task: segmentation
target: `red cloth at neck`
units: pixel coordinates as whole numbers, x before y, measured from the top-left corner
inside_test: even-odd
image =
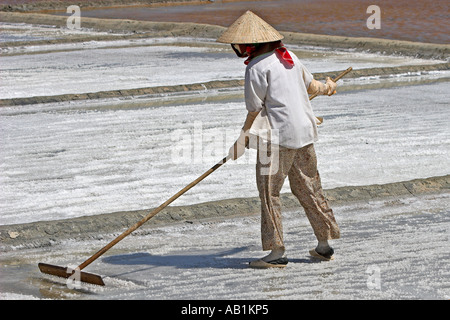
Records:
[[[294,63],[292,58],[286,48],[283,46],[284,47],[280,47],[275,50],[277,53],[280,59],[287,63],[290,67],[294,66]]]
[[[284,46],[283,46],[276,49],[275,50],[279,58],[287,64],[288,66],[293,67],[294,65],[293,59],[292,58],[287,50]],[[248,65],[250,61],[254,58],[253,56],[249,56],[244,62],[245,65]]]

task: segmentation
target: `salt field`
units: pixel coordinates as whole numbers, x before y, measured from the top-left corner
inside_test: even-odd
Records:
[[[0,61],[0,99],[5,103],[0,108],[0,226],[23,224],[68,219],[152,208],[156,207],[223,158],[238,135],[246,114],[242,87],[228,87],[143,95],[16,105],[7,104],[15,99],[44,97],[192,84],[244,79],[245,64],[227,46],[216,43],[211,38],[157,37],[126,38],[128,33],[108,32],[88,29],[74,30],[52,26],[2,22]],[[449,207],[448,192],[336,204],[334,208],[344,238],[333,242],[339,257],[332,263],[317,263],[309,259],[307,252],[316,242],[301,208],[285,212],[286,240],[291,261],[287,270],[263,272],[247,268],[248,261],[261,255],[259,239],[259,218],[243,212],[241,217],[182,222],[156,227],[146,233],[132,236],[89,267],[89,271],[103,275],[107,286],[103,288],[86,287],[71,289],[67,284],[42,277],[36,266],[38,262],[76,265],[110,240],[112,235],[100,230],[98,240],[61,239],[48,247],[18,245],[2,252],[0,263],[0,299],[409,299],[446,299],[450,298]],[[420,71],[420,67],[444,64],[445,60],[420,59],[412,56],[286,44],[312,73],[334,73],[352,66],[355,72],[339,82],[337,95],[317,97],[312,103],[314,113],[324,118],[315,147],[324,189],[392,183],[448,175],[450,142],[448,86],[449,74],[448,67]],[[174,206],[186,206],[221,200],[257,197],[255,174],[256,152],[249,149],[238,161],[228,163],[174,202]],[[370,270],[379,270],[381,283],[370,283]],[[368,76],[357,76],[357,71],[375,69]],[[408,66],[419,68],[415,72],[395,71]],[[5,236],[12,239],[22,236],[11,231]],[[117,37],[92,41],[93,37]],[[282,191],[289,193],[287,181]]]
[[[167,314],[181,315],[181,308],[192,302],[213,299],[212,305],[233,300],[266,300],[271,313],[277,312],[269,300],[424,300],[449,300],[450,294],[449,211],[450,199],[448,195],[404,197],[389,201],[384,200],[338,206],[334,208],[344,234],[342,240],[333,241],[337,259],[332,262],[320,262],[309,257],[307,252],[316,244],[308,222],[302,211],[284,212],[284,223],[287,252],[290,261],[285,270],[260,270],[248,268],[248,262],[261,256],[259,237],[259,217],[249,217],[179,224],[157,228],[144,236],[130,236],[85,270],[101,275],[105,283],[104,287],[76,283],[38,273],[38,262],[74,267],[107,242],[109,238],[102,241],[66,241],[50,248],[28,249],[2,253],[0,299],[64,299],[75,300],[134,299],[175,301],[168,309],[156,302],[150,305],[157,310],[164,308]]]
[[[142,98],[80,101],[0,108],[2,145],[0,178],[2,193],[0,224],[23,223],[154,207],[195,178],[223,157],[238,135],[246,113],[240,88],[222,91],[208,90],[193,93]],[[449,113],[445,81],[431,84],[343,92],[332,97],[319,97],[313,103],[316,114],[324,117],[325,123],[319,128],[320,140],[316,145],[324,188],[332,188],[340,186],[379,184],[448,174],[450,133],[446,124]],[[179,44],[172,39],[148,39],[150,40],[93,43],[64,45],[57,44],[34,50],[32,55],[24,46],[21,53],[3,56],[0,71],[2,77],[1,98],[28,97],[204,82],[214,80],[242,79],[245,66],[227,47],[204,42],[204,46]],[[255,155],[251,150],[245,158],[227,165],[175,203],[180,205],[231,198],[257,195],[254,179]],[[337,71],[351,66],[356,70],[362,68],[437,63],[429,60],[335,51],[312,48],[297,52],[304,64],[313,72]],[[389,76],[379,79],[348,79],[340,82],[345,85],[393,81]],[[420,84],[420,79],[444,78],[448,75],[442,71],[421,76],[415,75],[409,77]],[[48,37],[54,36],[55,28],[48,28]],[[43,35],[42,27],[37,31]],[[406,77],[395,77],[404,81]]]
[[[2,143],[1,184],[2,192],[0,224],[24,223],[39,220],[63,219],[78,216],[155,207],[223,158],[239,133],[246,111],[242,102],[225,101],[133,108],[128,101],[122,110],[121,103],[97,103],[95,110],[84,102],[4,108],[0,109]],[[324,123],[319,129],[319,141],[316,146],[324,188],[332,188],[337,186],[379,184],[448,174],[449,162],[450,131],[446,125],[449,114],[447,102],[447,82],[428,85],[397,87],[386,89],[351,92],[336,95],[331,98],[321,97],[314,101],[315,112],[324,117]],[[229,163],[173,204],[187,204],[238,197],[257,196],[254,178],[255,153],[251,152],[236,163]]]
[[[228,45],[218,44],[212,40],[201,42],[195,39],[151,38],[145,39],[107,41],[93,41],[45,45],[25,45],[2,48],[2,63],[0,67],[2,82],[0,89],[0,99],[17,98],[75,93],[79,93],[161,86],[169,86],[218,80],[243,79],[245,68],[243,60],[237,59]],[[289,46],[312,72],[320,72],[344,70],[350,65],[355,69],[412,65],[424,65],[442,62],[401,56],[382,56],[375,54],[332,50],[325,48],[293,46]],[[51,38],[71,35],[73,31],[69,29],[63,33],[60,29],[39,27],[36,36],[28,35],[28,39]],[[16,36],[14,30],[24,30],[28,26],[3,23],[4,32],[12,39],[23,39]],[[89,30],[77,34],[89,35]]]

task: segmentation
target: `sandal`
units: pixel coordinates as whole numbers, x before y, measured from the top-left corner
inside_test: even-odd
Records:
[[[272,268],[283,268],[287,266],[288,260],[286,257],[283,257],[278,259],[269,261],[267,262],[261,259],[256,260],[249,263],[249,266],[253,268],[263,269]]]
[[[334,251],[331,247],[326,253],[322,254],[317,252],[316,249],[311,249],[309,252],[312,257],[320,259],[326,261],[334,260]]]

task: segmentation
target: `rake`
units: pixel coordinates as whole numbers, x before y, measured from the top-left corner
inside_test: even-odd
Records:
[[[182,195],[200,182],[228,161],[231,157],[228,155],[196,179],[175,194],[170,198],[148,214],[143,218],[121,234],[74,269],[69,267],[65,267],[43,263],[39,263],[38,266],[41,272],[47,274],[68,279],[72,279],[74,280],[101,286],[105,285],[101,276],[95,274],[81,271],[101,256],[119,242],[141,226],[157,214]],[[341,73],[335,78],[332,80],[335,82],[344,76],[352,70],[351,67]],[[311,101],[316,95],[309,96]]]

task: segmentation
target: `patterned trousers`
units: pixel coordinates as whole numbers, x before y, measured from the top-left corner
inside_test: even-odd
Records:
[[[256,170],[257,185],[261,202],[261,235],[263,250],[271,250],[277,247],[284,247],[281,211],[280,192],[286,177],[288,177],[292,193],[296,196],[304,210],[316,236],[319,241],[340,238],[340,231],[332,211],[323,193],[320,177],[317,168],[317,160],[313,144],[308,145],[299,149],[290,149],[279,146],[271,146],[266,144],[264,148],[259,147]]]

